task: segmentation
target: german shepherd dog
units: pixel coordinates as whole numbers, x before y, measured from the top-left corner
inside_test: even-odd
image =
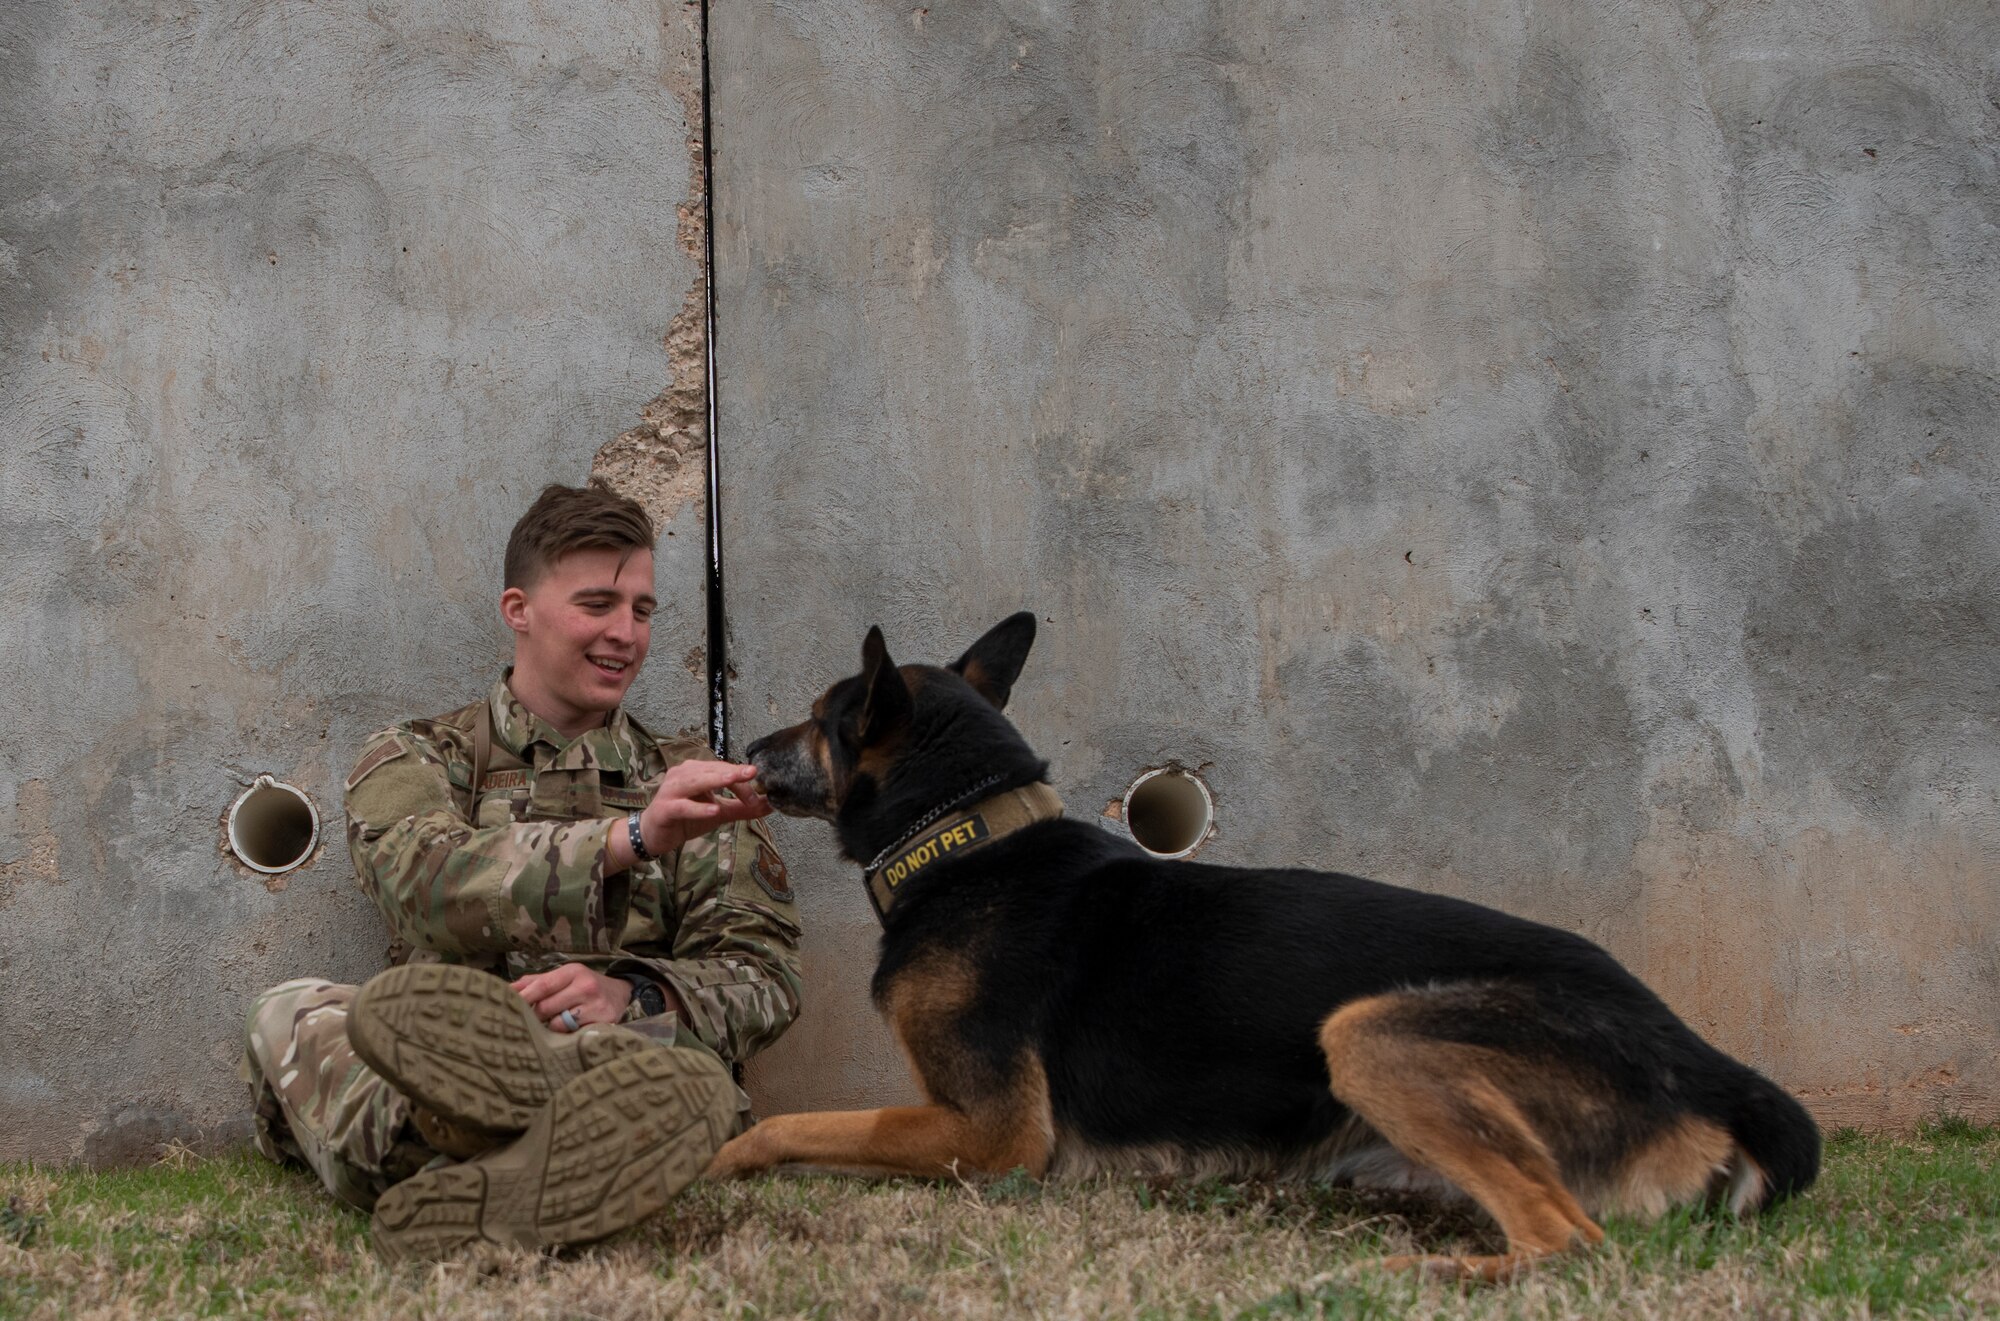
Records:
[[[884,931],[872,990],[928,1101],[923,1106],[773,1116],[724,1145],[707,1171],[719,1178],[792,1163],[878,1174],[1137,1172],[1299,1176],[1470,1197],[1506,1236],[1504,1255],[1392,1258],[1386,1265],[1493,1281],[1545,1255],[1603,1237],[1593,1217],[1610,1211],[1649,1216],[1697,1199],[1745,1212],[1809,1187],[1818,1172],[1820,1134],[1802,1106],[1769,1080],[1706,1043],[1605,951],[1582,937],[1466,902],[1338,873],[1222,867],[1157,859],[1093,824],[1063,819],[1040,760],[1002,713],[1035,636],[1033,614],[1003,620],[947,668],[892,663],[879,628],[867,633],[861,673],[832,685],[805,721],[754,742],[747,753],[779,810],[832,822],[845,856],[864,865]]]

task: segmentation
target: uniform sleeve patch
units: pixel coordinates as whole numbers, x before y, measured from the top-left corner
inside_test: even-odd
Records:
[[[751,867],[752,874],[757,883],[773,900],[783,903],[793,903],[794,896],[789,884],[788,872],[782,859],[770,845],[760,840]]]
[[[364,755],[345,781],[345,791],[352,792],[365,777],[383,765],[405,754],[409,750],[400,740],[391,738],[385,740]]]

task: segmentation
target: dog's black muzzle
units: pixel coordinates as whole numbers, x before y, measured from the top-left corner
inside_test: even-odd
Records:
[[[822,768],[807,750],[801,727],[794,727],[759,738],[751,743],[744,754],[746,761],[756,768],[764,793],[775,808],[786,815],[832,819],[831,789]]]

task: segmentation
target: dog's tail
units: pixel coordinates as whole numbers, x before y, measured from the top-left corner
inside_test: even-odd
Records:
[[[1740,1088],[1724,1121],[1740,1152],[1726,1194],[1731,1210],[1738,1212],[1762,1208],[1807,1189],[1815,1181],[1820,1167],[1821,1137],[1816,1123],[1794,1097],[1758,1072],[1741,1065]]]

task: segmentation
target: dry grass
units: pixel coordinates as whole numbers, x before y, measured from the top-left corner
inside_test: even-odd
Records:
[[[98,1174],[0,1166],[0,1265],[0,1318],[201,1316],[521,1318],[1099,1316],[1582,1317],[2000,1315],[2000,1132],[1947,1122],[1904,1141],[1843,1136],[1830,1145],[1827,1174],[1811,1195],[1755,1222],[1689,1215],[1651,1226],[1612,1223],[1605,1249],[1545,1269],[1510,1287],[1467,1291],[1380,1273],[1365,1263],[1387,1252],[1492,1247],[1492,1234],[1472,1216],[1335,1190],[1207,1183],[1173,1188],[1109,1181],[1042,1187],[1015,1176],[982,1187],[795,1177],[691,1188],[665,1217],[597,1248],[562,1260],[516,1255],[394,1273],[369,1255],[363,1219],[336,1207],[302,1175],[243,1156],[203,1162],[181,1151],[155,1169]]]

